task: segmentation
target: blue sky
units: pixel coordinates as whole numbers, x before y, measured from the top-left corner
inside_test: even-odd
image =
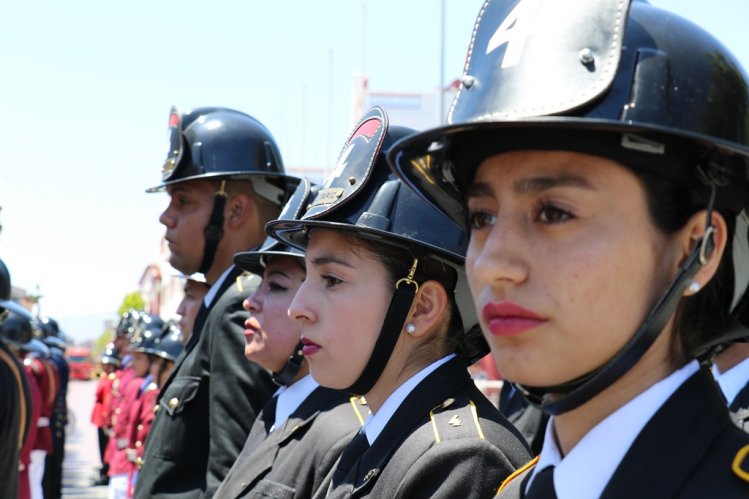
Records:
[[[191,0],[129,1],[73,0],[69,2],[0,0],[0,62],[3,77],[0,86],[0,224],[0,256],[10,268],[14,284],[33,292],[40,285],[43,312],[57,318],[68,333],[79,340],[100,334],[101,318],[114,316],[124,294],[135,289],[145,266],[156,258],[163,229],[156,219],[167,201],[163,194],[144,194],[144,189],[157,183],[166,149],[166,127],[169,108],[174,104],[181,109],[209,105],[235,107],[259,118],[275,133],[287,166],[322,168],[334,160],[351,126],[352,85],[355,71],[364,71],[375,91],[430,92],[438,86],[440,45],[439,0],[350,0],[216,1],[208,3]],[[749,44],[744,30],[749,8],[747,0],[653,0],[654,4],[679,13],[712,31],[749,69]],[[445,0],[445,82],[459,77],[473,24],[483,0]]]

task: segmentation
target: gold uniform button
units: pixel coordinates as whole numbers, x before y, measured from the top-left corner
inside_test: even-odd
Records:
[[[161,406],[158,405],[154,406],[153,410],[154,414],[158,413],[159,409],[159,407]]]
[[[144,428],[145,427],[141,424],[140,423],[137,427],[138,432],[139,431],[142,431]]]
[[[140,441],[136,441],[135,446],[137,448],[138,448],[142,446],[142,442]]]
[[[170,399],[168,403],[169,408],[173,410],[179,405],[179,401],[176,397],[171,399]]]
[[[120,414],[121,412],[121,408],[116,408],[115,410],[115,414]]]
[[[137,457],[135,463],[139,470],[140,468],[141,470],[143,463],[143,461],[141,457]]]

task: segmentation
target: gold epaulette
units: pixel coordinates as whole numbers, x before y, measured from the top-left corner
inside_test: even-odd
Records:
[[[749,445],[746,445],[739,450],[736,455],[733,461],[732,465],[732,469],[735,474],[744,481],[749,482]]]
[[[349,400],[353,411],[355,416],[359,422],[360,426],[363,426],[366,419],[369,416],[370,412],[366,399],[362,396],[352,396]]]
[[[476,436],[481,439],[485,439],[479,420],[476,407],[473,401],[469,400],[465,406],[454,407],[455,399],[449,398],[440,404],[432,409],[429,414],[434,434],[435,442],[439,443],[444,440],[454,438],[462,438],[470,436]]]
[[[539,459],[539,456],[536,456],[522,467],[518,469],[507,477],[502,483],[497,491],[498,495],[505,487],[507,485],[513,480],[530,468],[536,465]]]

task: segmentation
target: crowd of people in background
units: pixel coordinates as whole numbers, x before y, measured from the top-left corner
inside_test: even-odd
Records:
[[[102,465],[95,484],[108,484],[110,498],[504,497],[508,498],[749,497],[749,239],[749,83],[730,52],[701,28],[641,1],[608,0],[557,2],[487,0],[477,21],[463,76],[446,126],[420,132],[390,122],[386,110],[375,106],[358,119],[323,187],[285,173],[280,149],[265,125],[244,112],[216,106],[169,112],[169,149],[158,184],[146,192],[166,192],[170,202],[161,215],[172,266],[188,277],[178,323],[132,309],[123,315],[104,354],[92,422],[98,427]],[[4,268],[0,346],[0,483],[11,484],[11,497],[59,496],[59,468],[64,440],[66,374],[58,330],[52,319],[30,317],[9,300],[9,275]],[[505,379],[496,404],[478,389],[468,368],[489,359]]]
[[[144,446],[155,414],[156,397],[178,358],[192,329],[192,323],[208,288],[201,280],[186,278],[184,296],[177,310],[180,315],[179,320],[164,321],[159,317],[145,312],[132,309],[123,314],[115,329],[113,342],[108,344],[100,359],[102,373],[96,389],[91,422],[97,427],[101,466],[93,480],[93,485],[108,485],[111,497],[132,497],[133,488],[141,466]]]

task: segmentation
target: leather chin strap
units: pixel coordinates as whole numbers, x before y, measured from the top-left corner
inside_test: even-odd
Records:
[[[219,242],[223,236],[223,226],[224,218],[223,214],[226,201],[228,196],[225,190],[226,180],[222,180],[219,190],[215,192],[213,208],[208,225],[204,228],[205,246],[203,258],[198,271],[199,273],[206,274],[213,263],[217,247]]]
[[[304,357],[302,351],[303,345],[300,341],[295,347],[294,352],[289,357],[287,362],[284,366],[280,373],[272,373],[272,379],[275,384],[282,386],[286,386],[290,384],[301,368],[304,361]]]
[[[381,376],[392,354],[409,312],[415,295],[418,290],[418,284],[412,279],[418,263],[418,259],[414,257],[414,262],[409,272],[409,276],[399,280],[396,284],[396,290],[392,298],[376,343],[368,362],[359,378],[345,390],[356,395],[363,395],[369,392]]]
[[[540,387],[528,387],[517,384],[515,386],[531,404],[551,415],[558,415],[579,407],[609,387],[636,364],[653,344],[675,311],[685,290],[700,266],[707,263],[707,258],[715,248],[711,233],[715,230],[711,222],[714,203],[714,189],[707,211],[706,234],[693,249],[666,291],[655,305],[629,342],[616,354],[603,365],[593,371],[574,380],[554,386]],[[551,394],[557,395],[554,401]]]

